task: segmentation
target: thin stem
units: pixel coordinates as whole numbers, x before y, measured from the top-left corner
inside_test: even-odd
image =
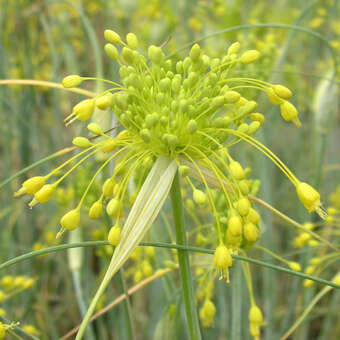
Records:
[[[191,340],[200,340],[201,336],[194,294],[193,283],[189,260],[189,256],[188,252],[178,249],[178,253],[179,267],[181,275],[182,287],[184,298],[187,322],[189,330],[189,336]],[[180,180],[178,171],[177,170],[171,189],[170,194],[172,203],[174,220],[175,225],[176,239],[178,245],[186,246],[187,244],[186,233],[184,219],[184,213],[180,187]]]
[[[0,265],[0,271],[12,265],[41,255],[60,251],[71,248],[84,247],[106,246],[109,245],[109,241],[86,241],[84,242],[77,242],[64,244],[30,252],[11,259],[5,262]],[[340,289],[340,286],[333,282],[326,280],[300,272],[296,272],[287,268],[282,267],[247,257],[238,255],[232,254],[233,259],[247,262],[288,274],[302,278],[307,279],[335,288]],[[172,249],[202,253],[213,255],[215,251],[213,250],[203,248],[159,242],[140,242],[138,246],[148,246]]]
[[[127,287],[124,275],[124,271],[122,267],[119,271],[119,275],[121,284],[125,297],[125,302],[124,307],[126,311],[126,315],[128,320],[130,339],[135,340],[137,339],[136,334],[136,330],[135,330],[133,318],[131,304]]]

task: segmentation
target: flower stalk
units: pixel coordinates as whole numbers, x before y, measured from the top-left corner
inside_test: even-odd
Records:
[[[201,336],[194,294],[193,281],[191,272],[188,252],[178,248],[178,254],[179,268],[181,276],[183,294],[184,298],[185,308],[190,340],[200,340]],[[187,246],[187,240],[185,232],[184,214],[183,205],[180,188],[180,180],[178,170],[171,187],[170,195],[172,203],[176,237],[176,243],[183,246]]]

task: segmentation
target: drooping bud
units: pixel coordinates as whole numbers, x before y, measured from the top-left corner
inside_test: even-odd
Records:
[[[237,215],[231,216],[228,222],[228,233],[229,231],[231,235],[235,237],[241,235],[243,227],[243,223],[241,217]]]
[[[111,228],[108,234],[108,239],[109,243],[113,246],[117,246],[119,244],[121,236],[121,230],[118,224],[114,225],[116,226],[111,227]]]
[[[236,202],[237,211],[238,211],[241,216],[245,216],[248,215],[249,211],[251,207],[251,205],[248,199],[246,198],[242,198]]]
[[[118,199],[116,198],[114,198],[110,200],[106,208],[107,214],[112,217],[117,219],[118,218],[123,217],[124,213],[122,202]]]
[[[113,178],[107,178],[102,187],[102,191],[105,198],[108,198],[113,196],[113,192],[115,184]]]
[[[236,161],[231,161],[229,166],[229,170],[232,177],[233,177],[237,180],[241,180],[245,178],[245,173],[240,163]]]
[[[244,237],[250,242],[256,242],[258,239],[259,235],[259,231],[255,224],[251,223],[246,223],[244,226]]]
[[[320,195],[317,190],[315,190],[312,186],[308,184],[300,181],[296,187],[296,190],[299,198],[307,210],[311,212],[314,211],[319,211],[321,206],[320,197]]]
[[[274,91],[277,96],[283,99],[287,100],[291,98],[292,96],[292,92],[286,87],[282,85],[274,85],[273,88]]]
[[[92,219],[96,219],[100,217],[102,213],[103,208],[102,206],[102,202],[100,201],[95,201],[90,208],[89,213],[89,217]]]
[[[14,192],[14,197],[18,197],[24,194],[30,194],[30,195],[34,194],[42,188],[46,181],[46,178],[42,176],[36,176],[26,180],[22,185],[22,186],[15,194]]]
[[[281,115],[285,121],[292,121],[297,127],[301,127],[301,123],[298,118],[298,112],[294,105],[292,104],[288,101],[284,101],[280,106]]]
[[[72,210],[67,213],[61,218],[60,223],[62,227],[68,230],[73,230],[77,228],[79,224],[80,220],[80,212],[78,208]]]
[[[93,99],[85,99],[77,104],[73,109],[73,112],[78,120],[83,121],[87,121],[92,115],[94,111],[95,107],[95,100]]]

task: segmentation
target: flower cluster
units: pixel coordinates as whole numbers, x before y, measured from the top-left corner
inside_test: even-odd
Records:
[[[67,126],[77,120],[84,122],[90,120],[95,110],[112,110],[119,123],[112,133],[105,131],[97,123],[90,123],[86,126],[92,137],[77,136],[73,141],[74,145],[83,150],[46,175],[33,177],[24,182],[15,195],[29,194],[33,196],[30,207],[50,200],[63,180],[87,160],[100,152],[107,156],[87,185],[76,207],[65,214],[60,220],[61,228],[59,235],[66,230],[73,230],[79,226],[82,206],[98,176],[108,164],[115,163],[112,175],[104,179],[100,194],[92,203],[88,213],[90,219],[97,219],[105,213],[114,221],[106,236],[113,247],[121,244],[126,208],[146,196],[156,197],[156,193],[145,189],[141,195],[144,180],[149,172],[153,174],[155,164],[162,159],[172,160],[191,192],[192,202],[200,207],[208,206],[214,217],[213,227],[216,232],[214,266],[229,281],[228,269],[233,265],[231,254],[250,246],[258,240],[260,232],[260,216],[253,206],[248,195],[252,189],[253,182],[247,178],[249,173],[231,154],[232,147],[243,140],[261,152],[274,162],[295,187],[299,198],[308,211],[316,211],[323,216],[319,193],[310,185],[300,181],[276,155],[252,136],[265,124],[265,115],[257,111],[257,102],[244,96],[248,89],[264,92],[273,105],[279,105],[282,118],[300,127],[298,111],[290,101],[292,94],[288,87],[249,77],[235,77],[231,74],[235,68],[256,62],[262,55],[256,50],[241,51],[240,42],[233,43],[222,58],[211,58],[203,52],[198,44],[194,44],[186,57],[167,58],[162,47],[150,45],[146,56],[139,52],[137,36],[132,33],[127,34],[125,42],[115,31],[106,30],[104,34],[106,40],[105,53],[120,66],[121,84],[108,80],[70,75],[63,79],[63,87],[68,88],[79,86],[84,80],[100,80],[110,85],[108,89],[92,98],[86,99],[75,105],[72,112],[65,120]],[[210,297],[206,296],[200,317],[209,325],[215,313]],[[251,333],[258,334],[262,322],[257,311],[251,313]],[[135,213],[143,211],[143,207],[135,207]],[[133,216],[128,220],[136,223],[138,217]],[[148,276],[152,268],[148,268],[143,275]],[[143,272],[134,280],[139,282]],[[46,182],[56,176],[60,176],[49,183]],[[131,254],[132,248],[123,255]],[[218,188],[217,194],[213,188]],[[137,242],[137,236],[132,239]]]

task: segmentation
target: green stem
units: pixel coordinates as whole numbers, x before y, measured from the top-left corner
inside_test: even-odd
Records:
[[[0,265],[0,271],[10,266],[35,257],[46,254],[64,250],[69,248],[86,247],[105,246],[109,245],[108,241],[86,241],[84,242],[78,242],[65,244],[51,247],[27,253],[11,259],[1,264]],[[333,287],[340,290],[340,286],[333,282],[326,280],[300,272],[295,271],[269,263],[243,256],[232,254],[232,259],[239,260],[258,265],[291,275],[305,279],[308,279],[318,283]],[[138,246],[147,246],[182,250],[186,252],[190,251],[195,252],[213,255],[215,251],[208,249],[196,247],[186,246],[160,242],[140,242]]]
[[[191,340],[200,340],[201,336],[194,294],[193,283],[188,252],[178,249],[178,253],[179,267],[181,275],[182,287],[184,298],[187,322],[189,330],[189,335]],[[172,203],[176,237],[176,243],[183,246],[187,245],[186,233],[184,219],[184,213],[182,200],[180,186],[180,180],[178,171],[177,170],[171,189],[170,194]]]
[[[129,297],[125,279],[124,275],[124,271],[122,267],[119,271],[119,277],[123,292],[125,295],[125,300],[124,307],[128,325],[129,327],[128,334],[129,332],[129,339],[135,340],[137,339],[133,319],[132,310],[130,301],[130,297]]]

